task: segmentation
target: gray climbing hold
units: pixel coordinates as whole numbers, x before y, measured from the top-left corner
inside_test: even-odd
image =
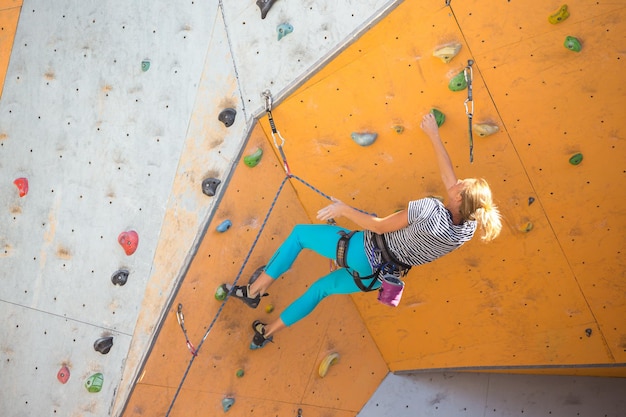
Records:
[[[260,8],[261,14],[261,18],[264,19],[272,6],[275,0],[256,0],[256,5]]]
[[[202,190],[205,195],[210,196],[214,196],[216,192],[217,186],[222,182],[218,179],[214,178],[207,178],[203,180],[202,185]]]
[[[235,109],[231,108],[226,108],[219,114],[218,119],[220,121],[227,127],[231,127],[235,120],[236,113]]]
[[[102,354],[108,354],[113,345],[113,337],[108,336],[110,337],[104,337],[99,339],[94,342],[94,350],[95,350]]]
[[[234,405],[235,399],[231,397],[227,397],[222,400],[222,405],[224,412],[228,412],[233,405]]]
[[[291,24],[287,23],[283,23],[277,26],[278,39],[279,41],[284,37],[293,32],[293,27]]]
[[[357,132],[353,132],[352,134],[351,132],[351,137],[355,142],[361,146],[368,146],[372,144],[376,139],[377,137],[377,133],[363,132],[361,133]]]
[[[129,271],[124,269],[120,269],[113,274],[111,278],[112,283],[115,285],[121,286],[125,285],[128,279],[129,273]]]

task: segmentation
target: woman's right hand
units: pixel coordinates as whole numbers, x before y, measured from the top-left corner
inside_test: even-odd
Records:
[[[438,137],[439,133],[439,128],[436,121],[435,116],[430,112],[425,114],[420,125],[421,129],[431,138]]]

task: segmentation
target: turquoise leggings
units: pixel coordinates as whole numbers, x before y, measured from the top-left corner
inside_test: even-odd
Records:
[[[297,225],[269,261],[265,271],[271,278],[276,279],[291,268],[292,264],[303,249],[309,249],[327,258],[335,260],[337,243],[341,236],[338,232],[346,229],[332,225]],[[333,294],[348,294],[360,291],[349,271],[342,267],[320,278],[309,287],[307,291],[286,308],[280,315],[281,320],[289,327],[306,316],[326,297]],[[357,232],[351,237],[348,249],[347,260],[350,271],[354,270],[358,272],[360,276],[370,276],[373,272],[364,250],[363,237],[363,232]],[[365,286],[370,284],[371,280],[363,280]],[[373,288],[377,288],[381,284],[377,281]]]

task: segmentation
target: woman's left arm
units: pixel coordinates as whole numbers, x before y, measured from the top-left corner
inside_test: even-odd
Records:
[[[317,214],[317,219],[323,221],[344,217],[355,223],[362,228],[379,234],[386,233],[398,230],[408,226],[408,218],[407,211],[403,210],[396,212],[386,217],[382,218],[370,215],[362,212],[340,201],[333,198],[333,203],[319,210]]]

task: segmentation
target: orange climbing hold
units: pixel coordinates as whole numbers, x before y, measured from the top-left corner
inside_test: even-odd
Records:
[[[28,192],[29,189],[28,180],[29,179],[21,177],[23,178],[18,178],[14,180],[14,183],[18,189],[20,197],[24,197]]]
[[[138,246],[138,240],[139,240],[137,232],[133,230],[129,230],[131,231],[126,231],[121,233],[118,237],[118,241],[124,250],[127,256],[132,255],[136,250]]]

